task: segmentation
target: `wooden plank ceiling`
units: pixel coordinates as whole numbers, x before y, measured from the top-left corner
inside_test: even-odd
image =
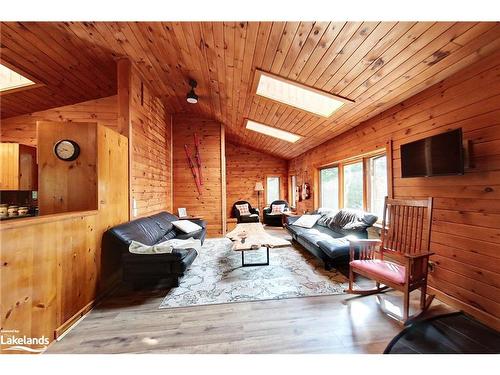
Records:
[[[44,87],[1,96],[1,113],[2,118],[115,94],[116,90],[115,59],[126,56],[135,63],[171,113],[192,113],[225,123],[228,140],[287,158],[292,158],[398,103],[500,48],[500,23],[364,22],[205,22],[178,23],[106,22],[16,23],[1,23],[1,59],[45,83]],[[326,119],[257,96],[250,90],[256,68],[352,99],[356,103],[345,106]],[[245,117],[299,134],[304,137],[294,145],[243,129]],[[185,101],[189,77],[198,80],[197,92],[200,97],[199,104],[191,105]]]

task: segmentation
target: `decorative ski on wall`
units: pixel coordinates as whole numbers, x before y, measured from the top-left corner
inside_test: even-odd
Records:
[[[195,154],[196,164],[193,160],[190,153],[189,147],[186,143],[184,146],[187,159],[188,163],[193,175],[198,192],[201,196],[202,190],[203,181],[202,172],[202,164],[200,152],[200,145],[199,140],[196,133],[194,135],[195,150]]]
[[[189,148],[187,144],[184,145],[188,163],[193,175],[199,195],[201,195],[201,187],[197,170],[193,161],[190,154]]]
[[[198,176],[200,185],[203,185],[202,164],[200,153],[200,145],[199,140],[196,133],[194,133],[195,151],[195,158],[197,163],[198,171]]]

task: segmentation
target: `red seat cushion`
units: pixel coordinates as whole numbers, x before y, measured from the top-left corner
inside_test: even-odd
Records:
[[[404,266],[395,263],[384,261],[377,259],[372,260],[355,260],[350,262],[351,267],[358,270],[372,273],[381,277],[389,281],[402,285],[405,283],[405,278],[406,270]]]

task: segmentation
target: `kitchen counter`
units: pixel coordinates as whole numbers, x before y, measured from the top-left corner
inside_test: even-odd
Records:
[[[31,214],[26,214],[28,215],[24,215],[20,216],[21,215],[16,216],[0,217],[0,221],[10,220],[15,219],[19,219],[33,217],[37,215]]]

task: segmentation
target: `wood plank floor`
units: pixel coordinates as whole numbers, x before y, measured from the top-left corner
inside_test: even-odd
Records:
[[[59,341],[50,346],[46,353],[382,353],[391,339],[402,330],[402,326],[381,312],[375,296],[361,297],[342,295],[297,298],[274,301],[261,301],[167,309],[157,309],[168,290],[159,287],[155,290],[132,292],[123,287],[106,299]],[[436,299],[424,317],[455,311]],[[401,293],[393,292],[384,293],[384,299],[399,308],[402,303]],[[419,292],[413,292],[412,307],[417,308]]]

